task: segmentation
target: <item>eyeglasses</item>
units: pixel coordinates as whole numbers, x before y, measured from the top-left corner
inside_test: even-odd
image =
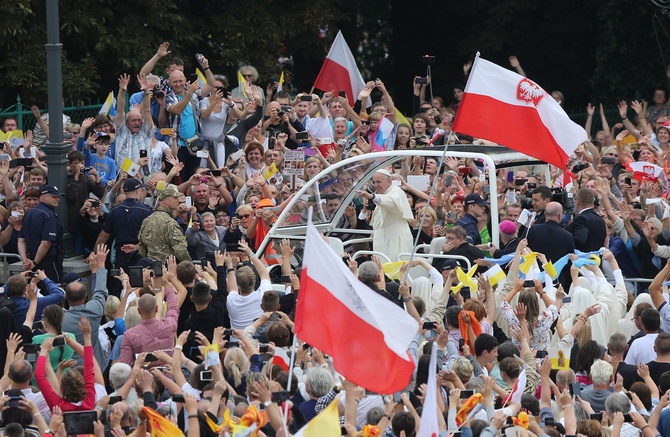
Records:
[[[224,218],[227,217],[223,214],[218,214],[214,217],[219,218]]]
[[[361,124],[364,125],[368,125],[370,124],[369,121],[365,120],[361,120]]]
[[[74,135],[76,134],[76,135],[80,134],[80,131],[74,131],[70,133]]]
[[[240,219],[245,219],[251,217],[251,214],[243,214],[245,215],[240,214],[238,215]]]

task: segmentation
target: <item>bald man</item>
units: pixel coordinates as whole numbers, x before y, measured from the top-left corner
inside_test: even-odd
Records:
[[[398,254],[402,252],[410,252],[413,246],[412,236],[408,223],[413,217],[412,211],[404,191],[398,186],[393,185],[390,174],[386,169],[376,171],[372,178],[375,189],[375,194],[362,190],[357,190],[358,196],[374,203],[375,208],[370,222],[373,228],[373,250],[383,253],[392,261],[397,261]]]
[[[139,298],[138,307],[142,320],[138,325],[127,330],[123,336],[119,361],[133,366],[137,354],[162,350],[171,354],[174,346],[179,314],[178,300],[174,290],[171,286],[164,291],[168,309],[166,316],[162,321],[157,316],[159,306],[156,297],[148,290]]]
[[[142,90],[144,94],[139,110],[130,110],[126,116],[125,109],[127,88],[130,78],[126,75],[119,78],[119,89],[117,101],[117,114],[115,120],[116,133],[115,142],[115,161],[118,169],[121,167],[125,158],[131,158],[134,162],[138,162],[140,157],[140,150],[150,150],[153,133],[153,122],[150,111],[151,91],[148,84],[144,78],[141,82]]]

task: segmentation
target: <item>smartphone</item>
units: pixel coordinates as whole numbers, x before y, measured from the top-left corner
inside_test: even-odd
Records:
[[[631,416],[629,415],[631,414],[624,414],[624,422],[627,423],[632,423],[633,421]]]
[[[535,284],[533,280],[525,280],[523,283],[523,287],[526,288],[534,288],[535,286]]]
[[[450,211],[447,215],[450,220],[457,220],[458,218],[458,213],[454,211]]]
[[[486,193],[490,193],[490,186],[486,185],[482,187],[483,192]]]
[[[628,399],[632,401],[632,396],[630,392],[627,392],[625,393],[628,398]]]
[[[150,353],[148,353],[145,358],[145,363],[148,362],[153,362],[158,361],[158,358],[154,355]]]
[[[122,402],[122,396],[111,396],[109,399],[109,405],[112,405],[119,402]]]
[[[274,137],[269,137],[268,140],[268,149],[272,150],[275,149],[276,143],[276,138]]]
[[[312,95],[303,95],[300,97],[300,101],[304,101],[308,102],[312,101]]]
[[[238,244],[226,244],[226,249],[224,249],[228,252],[236,252],[240,251],[240,248]]]
[[[469,399],[474,394],[474,390],[461,390],[460,395],[460,399]]]
[[[129,266],[129,270],[128,274],[129,278],[129,283],[130,287],[136,288],[140,288],[144,286],[143,273],[143,268],[140,266]]]
[[[204,268],[207,266],[207,258],[201,258],[200,261],[201,266]]]
[[[339,98],[340,97],[346,98],[346,92],[344,91],[339,91],[338,94]]]
[[[512,171],[508,171],[506,179],[508,183],[510,183],[514,182],[514,172]]]
[[[462,351],[463,347],[465,344],[465,342],[463,338],[460,338],[459,341],[459,351]]]
[[[209,170],[209,172],[208,173],[215,177],[220,177],[221,175],[221,170]]]
[[[309,344],[305,343],[304,343],[302,347],[303,347],[303,350],[309,350],[311,346]]]
[[[240,347],[240,343],[237,341],[228,341],[226,344],[226,348],[231,349],[229,348],[233,348]]]
[[[111,277],[115,277],[120,275],[121,273],[120,269],[110,269],[110,273]]]
[[[453,182],[453,175],[448,175],[446,178],[444,183],[445,187],[451,187]]]
[[[65,345],[65,337],[63,336],[59,336],[61,337],[55,337],[53,340],[52,344],[54,347],[63,346]]]
[[[291,394],[287,391],[277,391],[271,393],[271,401],[278,404],[283,402],[289,399]]]
[[[469,175],[472,173],[472,169],[468,167],[460,167],[458,170],[459,173],[465,175]]]
[[[612,157],[601,157],[601,163],[604,164],[615,164],[616,162],[616,158]]]
[[[547,356],[548,355],[548,351],[544,350],[542,351],[536,351],[536,358],[543,358]]]
[[[189,208],[193,207],[192,206],[192,197],[190,196],[185,196],[185,205]]]
[[[602,412],[600,413],[594,413],[589,415],[590,420],[596,420],[601,423],[603,415]]]
[[[212,371],[206,370],[208,371],[201,371],[200,374],[200,380],[203,381],[212,381],[213,379]]]
[[[24,353],[29,354],[34,354],[39,352],[41,348],[41,344],[28,343],[24,343],[22,346]]]
[[[267,353],[269,349],[269,345],[267,344],[260,344],[259,347],[259,353]]]
[[[244,156],[244,150],[240,149],[230,155],[233,161],[239,161],[242,156]]]
[[[296,140],[307,140],[308,138],[308,132],[306,131],[302,131],[304,132],[297,132],[295,135]]]
[[[175,131],[171,128],[160,128],[160,134],[163,135],[170,135]]]
[[[232,336],[233,332],[233,330],[231,329],[225,329],[224,332],[224,338],[228,339]]]
[[[281,278],[281,283],[290,283],[291,281],[291,280],[290,276],[286,275],[282,275]]]
[[[436,322],[432,321],[433,322],[423,322],[423,324],[422,328],[425,330],[431,330],[436,328]]]
[[[172,397],[173,402],[178,403],[185,403],[185,399],[183,394],[174,394]]]
[[[581,387],[580,383],[576,382],[575,383],[571,383],[569,386],[569,388],[571,396],[581,396]]]
[[[20,404],[21,397],[19,396],[10,396],[7,405],[10,408],[20,408],[21,405]]]
[[[393,394],[393,398],[394,402],[399,403],[403,402],[402,401],[401,395],[402,393],[403,392],[399,391]]]
[[[546,418],[544,421],[545,426],[555,426],[555,419],[553,418]]]
[[[423,85],[428,83],[428,78],[426,77],[417,77],[415,81],[416,84],[419,84]]]
[[[343,426],[341,426],[340,429],[341,435],[344,436],[348,435],[347,429]]]
[[[149,155],[147,155],[147,150],[143,149],[140,149],[140,158],[145,158]]]
[[[154,264],[154,273],[156,277],[162,277],[163,275],[163,263],[160,261],[155,261]]]
[[[73,435],[86,435],[95,434],[94,422],[98,420],[97,413],[96,411],[79,411],[75,412],[63,412],[63,421],[65,425],[65,429],[68,436]]]
[[[632,179],[630,177],[626,177],[624,180],[625,184],[630,185],[632,184]]]
[[[572,300],[571,296],[565,296],[564,298],[563,296],[562,303],[571,303],[571,298]]]

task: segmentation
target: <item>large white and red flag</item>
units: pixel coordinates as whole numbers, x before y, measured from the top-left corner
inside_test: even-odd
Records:
[[[561,168],[565,169],[569,158],[580,143],[589,140],[584,128],[572,121],[558,103],[543,89],[532,80],[483,59],[477,53],[453,127],[455,132],[496,142],[507,147]]]
[[[359,71],[354,57],[341,32],[339,30],[314,84],[314,88],[324,91],[334,91],[337,93],[344,91],[349,102],[353,106],[359,94],[365,88],[365,83]]]
[[[359,281],[324,240],[312,223],[310,211],[306,237],[300,291],[298,297],[295,321],[295,334],[302,340],[332,357],[335,370],[348,380],[375,393],[388,394],[403,390],[409,384],[415,366],[407,350],[418,331],[418,322],[397,305],[383,297]]]

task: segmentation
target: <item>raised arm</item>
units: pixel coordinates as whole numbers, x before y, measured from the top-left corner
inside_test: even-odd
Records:
[[[129,75],[124,73],[118,78],[119,84],[119,89],[117,97],[117,114],[115,120],[115,126],[117,129],[121,127],[124,122],[125,124],[125,111],[126,95],[130,79]]]
[[[247,255],[255,268],[260,277],[261,280],[265,280],[270,281],[269,273],[266,268],[262,261],[256,255],[251,249],[248,245],[246,241],[240,240],[239,244],[241,251]]]
[[[150,105],[152,94],[152,88],[148,83],[146,79],[146,75],[142,73],[136,76],[139,83],[140,83],[141,89],[143,93],[143,99],[140,106],[140,111],[142,115],[143,120],[149,129],[153,129],[153,119],[151,115],[150,109]]]
[[[663,296],[662,289],[662,285],[670,275],[670,257],[666,262],[666,263],[662,270],[656,275],[649,287],[649,293],[656,308],[658,309],[666,302]]]
[[[143,74],[147,74],[151,73],[153,69],[159,60],[171,53],[169,50],[170,42],[163,42],[159,47],[157,51],[152,58],[147,61],[140,71]]]

